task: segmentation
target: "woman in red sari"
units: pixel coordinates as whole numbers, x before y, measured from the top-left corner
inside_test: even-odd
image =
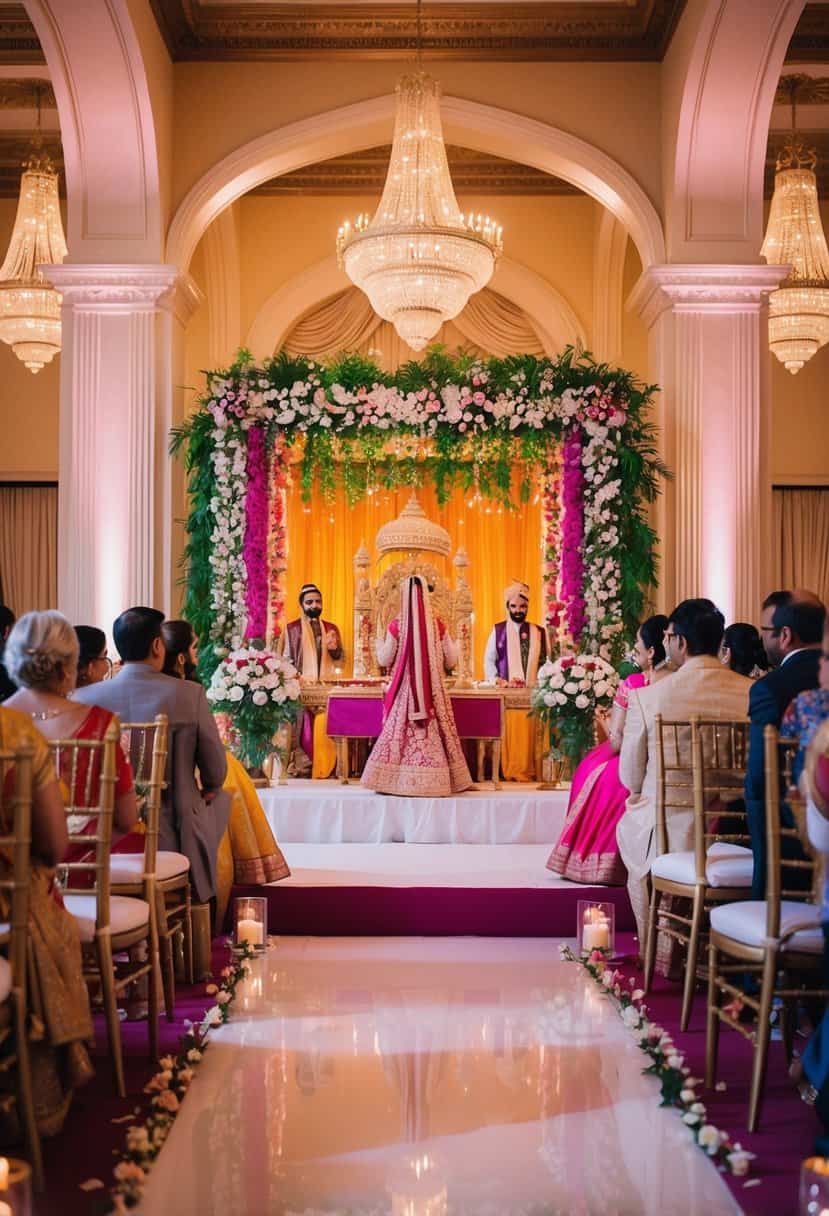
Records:
[[[401,585],[401,607],[396,654],[389,687],[384,698],[384,724],[367,762],[361,780],[363,785],[378,792],[406,796],[442,797],[471,788],[473,783],[463,754],[451,706],[443,681],[443,639],[438,622],[434,619],[424,580],[417,574],[405,579]]]
[[[119,720],[108,710],[72,701],[69,696],[76,683],[79,648],[77,636],[69,621],[59,612],[27,612],[16,624],[6,644],[6,660],[19,689],[6,703],[9,707],[29,715],[46,739],[103,739],[111,722]],[[138,821],[137,804],[131,766],[121,746],[116,749],[116,778],[112,852],[143,852],[143,835],[132,831]],[[73,806],[96,808],[99,795],[99,772],[88,773],[89,753],[84,751],[79,758],[72,791],[67,788],[72,778],[70,753],[62,751],[59,757],[59,775]],[[71,834],[94,833],[95,823],[82,815],[72,816],[68,825]],[[70,847],[63,861],[74,862],[88,859],[92,852],[75,843]]]

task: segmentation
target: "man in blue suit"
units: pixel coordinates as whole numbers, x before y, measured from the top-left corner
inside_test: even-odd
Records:
[[[762,900],[765,896],[766,872],[764,729],[768,724],[779,728],[787,706],[800,692],[818,687],[818,670],[826,608],[814,593],[803,590],[773,592],[763,603],[761,632],[771,670],[752,685],[749,700],[749,715],[751,723],[748,765],[745,783],[745,801],[754,859],[752,899]]]

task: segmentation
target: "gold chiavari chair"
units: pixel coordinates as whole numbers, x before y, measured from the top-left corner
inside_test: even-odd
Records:
[[[94,859],[64,863],[64,904],[78,924],[82,944],[84,976],[91,990],[100,990],[105,1018],[117,1096],[126,1096],[117,997],[142,977],[148,976],[148,1040],[150,1057],[158,1057],[158,955],[153,951],[150,906],[145,900],[110,894],[110,857],[119,727],[113,721],[102,740],[70,739],[49,741],[57,769],[66,787],[66,810],[70,842],[94,852]],[[92,875],[93,887],[83,886],[80,875]],[[81,831],[91,821],[95,829],[91,835]],[[146,945],[146,958],[137,957],[140,946]],[[98,787],[97,801],[91,797],[97,779]]]
[[[133,766],[135,786],[141,802],[145,833],[143,854],[111,854],[110,879],[112,895],[143,898],[151,907],[153,942],[160,959],[165,1008],[168,1020],[174,1020],[175,999],[172,946],[171,941],[174,930],[167,923],[164,899],[158,887],[162,879],[187,867],[187,859],[176,853],[171,854],[158,850],[162,791],[166,788],[165,775],[167,753],[168,719],[166,714],[158,714],[152,722],[122,722],[121,727],[122,744],[129,751]]]
[[[700,939],[706,929],[711,906],[749,897],[753,870],[753,858],[741,796],[746,769],[749,723],[690,718],[689,723],[669,723],[656,716],[657,801],[657,855],[650,870],[651,894],[646,941],[644,988],[649,993],[652,981],[658,934],[664,934],[684,947],[686,958],[680,1028],[686,1030],[690,1019],[698,974]],[[667,852],[666,806],[678,798],[684,811],[690,793],[693,812],[693,850]]]
[[[13,768],[13,785],[4,805],[0,831],[0,849],[8,863],[0,867],[0,889],[9,894],[11,922],[0,929],[0,946],[7,951],[7,957],[0,956],[0,999],[9,1011],[14,1035],[14,1054],[3,1062],[16,1070],[15,1094],[21,1126],[31,1161],[36,1189],[42,1190],[44,1182],[42,1153],[35,1115],[29,1047],[28,1008],[28,949],[29,927],[32,774],[33,747],[27,745],[15,751],[0,751],[0,797]]]
[[[706,1060],[706,1084],[713,1085],[716,1077],[720,1023],[730,1026],[753,1043],[754,1053],[747,1129],[753,1132],[758,1124],[766,1073],[772,1006],[775,996],[784,1002],[783,1024],[790,1023],[790,1010],[798,1000],[821,1002],[829,995],[823,984],[823,939],[820,902],[815,902],[815,865],[809,846],[797,826],[790,827],[781,822],[781,758],[787,787],[791,784],[791,767],[798,743],[792,740],[780,741],[776,728],[767,725],[764,736],[767,866],[766,899],[719,905],[710,912],[709,973]],[[807,857],[786,857],[784,841],[799,841]],[[754,1015],[753,1025],[742,1025],[732,1003],[749,1008]],[[747,990],[746,976],[759,977],[759,993]],[[783,1033],[786,1054],[790,1057],[791,1035]]]
[[[158,850],[156,860],[156,880],[159,944],[166,1016],[169,1021],[173,1021],[175,1007],[174,940],[181,937],[185,981],[190,984],[194,983],[192,913],[189,858],[178,851]],[[137,723],[122,723],[122,736],[129,752],[137,788],[147,786],[147,757],[152,755],[147,728],[155,724]],[[117,854],[112,857],[113,883],[121,894],[122,887],[135,887],[138,872],[136,863],[129,860],[129,855]],[[168,723],[166,733],[166,752],[170,751],[172,735]],[[160,801],[167,784],[165,774],[158,792]],[[166,774],[166,761],[162,772]],[[161,807],[159,803],[159,829]]]

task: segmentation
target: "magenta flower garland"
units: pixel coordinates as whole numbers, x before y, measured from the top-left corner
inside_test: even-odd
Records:
[[[561,597],[565,607],[565,617],[568,631],[574,648],[578,649],[586,623],[586,614],[584,594],[584,569],[583,552],[584,530],[584,495],[585,481],[582,469],[582,440],[580,428],[574,427],[562,446],[563,483],[562,488],[563,518],[561,533],[562,538],[560,579],[561,583]]]
[[[246,597],[247,619],[245,634],[246,638],[264,638],[267,632],[268,618],[268,582],[267,545],[269,522],[269,505],[266,450],[263,428],[255,425],[249,429],[247,439],[247,473],[248,481],[245,508],[244,558],[246,574]]]

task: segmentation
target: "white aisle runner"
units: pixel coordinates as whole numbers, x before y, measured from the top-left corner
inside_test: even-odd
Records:
[[[643,1056],[615,1011],[575,965],[562,962],[552,939],[290,938],[269,949],[236,999],[230,1024],[216,1034],[150,1178],[140,1212],[149,1216],[393,1216],[405,1212],[445,1216],[551,1216],[555,1213],[633,1216],[739,1216],[740,1209],[675,1112],[660,1108],[658,1082],[642,1074]]]
[[[407,798],[376,794],[356,784],[292,779],[285,785],[259,790],[261,802],[279,843],[369,843],[546,844],[552,847],[560,833],[566,813],[569,790],[542,791],[534,784],[512,784],[500,790],[476,790],[451,798]]]

